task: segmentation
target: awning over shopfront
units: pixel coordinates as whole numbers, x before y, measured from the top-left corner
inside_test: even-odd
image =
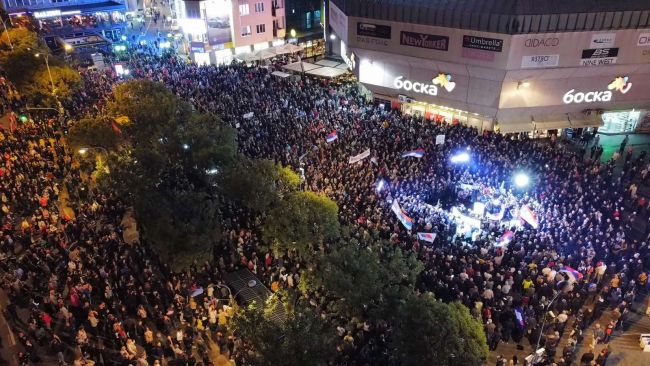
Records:
[[[271,73],[273,74],[272,75],[282,78],[286,78],[292,75],[279,71],[275,71]]]
[[[334,78],[342,75],[348,72],[347,68],[339,68],[340,64],[339,62],[328,60],[321,60],[315,64],[301,61],[292,63],[282,67],[286,70],[300,73],[304,72],[306,74],[319,77],[328,78]]]
[[[569,113],[560,115],[538,115],[523,117],[521,119],[499,120],[499,127],[501,132],[504,133],[530,132],[534,130],[538,131],[553,130],[568,128],[581,128],[602,126],[602,118],[597,114]],[[530,123],[524,120],[530,118]]]
[[[499,122],[499,130],[502,134],[511,133],[529,132],[533,131],[534,127],[532,122],[526,123],[505,123]]]

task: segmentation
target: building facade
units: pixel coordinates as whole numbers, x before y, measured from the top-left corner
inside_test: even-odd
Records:
[[[174,4],[176,14],[179,14],[179,24],[191,46],[190,50],[195,61],[201,63],[228,63],[236,56],[264,49],[282,42],[285,36],[285,9],[283,0],[213,0],[191,1],[176,0]]]
[[[123,29],[127,7],[125,0],[2,0],[3,8],[17,22],[27,18],[46,34],[64,34],[73,30],[86,29],[95,31],[111,39],[117,39]]]
[[[470,0],[453,7],[445,1],[392,0],[374,1],[330,0],[329,25],[338,40],[331,43],[333,52],[340,55],[375,98],[407,113],[420,114],[430,119],[456,121],[485,129],[506,132],[538,132],[573,127],[602,126],[601,130],[615,133],[650,130],[650,3],[623,0],[618,2],[600,0],[565,2],[550,0],[543,2],[506,0],[488,3],[477,0]]]
[[[324,0],[286,0],[286,7],[285,11],[286,15],[287,31],[286,38],[288,42],[303,46],[305,57],[311,57],[317,55],[323,54],[325,50],[324,29],[323,27],[325,15]]]

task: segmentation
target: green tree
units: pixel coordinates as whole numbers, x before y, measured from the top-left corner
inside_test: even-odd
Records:
[[[20,88],[22,94],[34,103],[51,106],[55,104],[57,98],[60,101],[71,98],[79,89],[81,85],[81,77],[76,71],[66,66],[51,66],[49,71],[45,68],[40,68],[32,74],[31,78],[27,84]],[[54,91],[51,83],[54,82]]]
[[[8,79],[20,90],[29,84],[41,69],[45,69],[45,65],[43,60],[35,57],[36,53],[48,52],[47,48],[39,39],[37,34],[22,27],[17,28],[9,28],[7,32],[2,32],[0,39],[0,66],[4,71]],[[51,90],[50,86],[45,90]]]
[[[488,349],[485,334],[479,321],[472,317],[466,307],[459,303],[446,304],[435,300],[429,292],[420,296],[412,295],[396,310],[396,318],[393,323],[394,331],[390,341],[390,345],[403,365],[415,365],[468,366],[481,365],[488,354]]]
[[[67,143],[75,150],[85,147],[97,147],[109,150],[116,150],[121,142],[121,134],[113,129],[112,125],[113,121],[106,117],[102,116],[96,118],[83,118],[71,126],[67,138]]]
[[[257,160],[241,157],[238,162],[234,165],[220,177],[220,186],[225,196],[247,208],[256,212],[264,212],[274,204],[278,203],[283,197],[297,189],[300,183],[300,179],[297,174],[287,167],[283,167],[270,160]]]
[[[300,285],[303,290],[316,291],[323,289],[332,298],[338,299],[337,304],[339,311],[348,316],[368,316],[372,319],[389,319],[397,308],[402,304],[403,300],[413,293],[416,279],[418,275],[422,270],[422,264],[412,255],[405,255],[402,250],[387,243],[380,243],[371,247],[363,248],[357,245],[342,243],[331,252],[319,258],[317,265],[304,273]]]
[[[187,106],[180,102],[177,97],[162,84],[147,80],[131,80],[113,87],[112,99],[108,104],[109,115],[121,121],[124,133],[131,138],[133,145],[142,144],[154,145],[159,144],[161,139],[166,140],[176,127],[174,122],[186,120],[190,113]]]
[[[277,252],[296,249],[298,254],[306,258],[310,257],[315,249],[324,241],[338,238],[340,234],[340,227],[338,219],[338,206],[334,201],[323,195],[307,191],[296,191],[288,194],[276,206],[271,209],[263,226],[263,236],[268,243],[272,243],[273,249]]]
[[[292,294],[283,298],[281,304],[276,294],[272,297],[266,306],[261,307],[254,303],[238,311],[233,320],[233,327],[252,348],[254,352],[252,359],[247,360],[253,365],[297,366],[312,365],[327,365],[336,355],[336,335],[330,325],[324,320],[307,304],[296,298],[297,294]],[[272,317],[277,306],[284,307],[285,318],[283,322],[277,320]]]
[[[71,132],[71,139],[77,145],[100,145],[110,151],[107,160],[109,174],[98,175],[101,186],[115,191],[133,204],[135,215],[146,239],[154,246],[165,261],[179,270],[195,259],[205,260],[211,258],[212,249],[219,237],[220,209],[223,199],[217,179],[233,165],[237,158],[237,147],[234,130],[214,116],[194,112],[188,104],[181,101],[161,84],[148,81],[132,81],[115,86],[106,115],[94,120],[82,120]]]

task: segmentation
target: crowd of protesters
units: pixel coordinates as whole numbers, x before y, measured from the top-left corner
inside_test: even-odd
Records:
[[[439,300],[463,302],[484,325],[490,348],[498,353],[501,341],[545,347],[546,364],[605,364],[609,350],[596,352],[597,343],[608,343],[613,335],[626,329],[635,299],[647,291],[650,256],[646,235],[630,236],[637,221],[648,221],[647,201],[635,187],[645,183],[649,167],[644,154],[633,159],[631,150],[621,173],[613,160],[604,163],[583,150],[581,155],[562,142],[521,138],[486,132],[449,120],[430,121],[376,105],[365,99],[353,83],[275,77],[272,73],[282,62],[265,67],[239,65],[199,67],[170,57],[141,56],[128,62],[132,77],[159,81],[200,110],[215,113],[237,130],[239,149],[249,157],[271,159],[305,172],[305,188],[326,194],[339,204],[341,222],[350,226],[362,245],[371,246],[384,239],[420,257],[426,268],[418,280],[418,289],[432,291]],[[2,132],[0,182],[2,197],[2,285],[10,300],[6,312],[25,350],[20,359],[25,364],[54,356],[60,363],[91,364],[210,364],[210,342],[217,343],[220,353],[246,365],[247,344],[227,330],[228,292],[222,281],[223,273],[246,266],[272,289],[298,286],[301,267],[291,252],[276,256],[261,249],[260,219],[234,207],[225,211],[223,241],[214,258],[178,274],[168,269],[145,244],[126,244],[122,237],[121,219],[126,211],[125,202],[88,184],[84,168],[66,150],[63,133],[77,114],[99,112],[118,76],[107,72],[83,72],[85,90],[66,105],[71,118],[32,119]],[[448,212],[471,194],[460,185],[472,185],[483,196],[502,197],[509,211],[527,203],[540,219],[538,229],[525,223],[514,230],[508,220],[483,222],[480,234],[470,239],[457,233],[458,222]],[[337,364],[362,365],[384,364],[390,358],[382,344],[389,331],[381,325],[341,319],[336,325],[340,343]],[[395,198],[414,221],[412,230],[405,230],[389,207]],[[534,179],[528,188],[518,190],[511,183],[514,172],[525,171]],[[4,93],[3,108],[19,112],[20,104],[11,93]],[[468,150],[472,160],[462,165],[450,163],[450,155]],[[310,293],[315,311],[327,312],[326,300]],[[370,157],[351,165],[348,158],[370,148]],[[418,231],[437,234],[433,243],[416,240]],[[499,243],[503,233],[512,229],[515,237],[506,245]],[[423,158],[402,157],[403,152],[424,149]],[[339,138],[329,144],[324,137],[336,130]],[[498,357],[499,365],[525,361]],[[573,354],[580,343],[588,350],[584,355]],[[445,135],[445,144],[436,144],[437,135]],[[611,323],[599,323],[606,311]],[[560,340],[567,331],[570,339],[561,346]],[[206,290],[201,296],[191,297],[199,288]]]

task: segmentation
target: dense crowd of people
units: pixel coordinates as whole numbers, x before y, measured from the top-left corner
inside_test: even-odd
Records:
[[[441,301],[462,301],[484,325],[490,349],[498,353],[501,341],[545,347],[546,364],[605,364],[609,351],[595,352],[597,343],[608,343],[614,333],[625,330],[636,297],[647,292],[650,251],[646,235],[631,235],[635,222],[648,221],[647,201],[637,189],[646,182],[649,167],[644,154],[636,157],[622,145],[625,164],[620,172],[615,159],[602,163],[588,140],[580,155],[563,142],[530,139],[485,132],[451,121],[434,122],[375,105],[363,97],[355,84],[308,78],[280,78],[271,74],[282,62],[263,67],[239,64],[200,67],[169,57],[141,56],[128,62],[132,77],[160,81],[199,110],[214,113],[236,129],[240,151],[252,158],[267,158],[305,172],[305,188],[325,194],[339,203],[341,223],[349,225],[362,245],[371,246],[384,239],[416,255],[426,265],[416,284],[421,291],[432,291]],[[217,247],[215,258],[178,274],[165,267],[146,244],[125,244],[121,224],[126,202],[89,184],[84,169],[65,148],[65,131],[78,115],[99,112],[118,77],[110,72],[82,72],[85,90],[66,105],[70,118],[31,119],[2,132],[0,182],[2,197],[2,285],[10,300],[6,312],[25,350],[20,358],[24,364],[55,356],[59,362],[154,365],[163,364],[210,364],[212,352],[210,342],[217,343],[220,353],[245,365],[249,350],[246,343],[226,328],[230,310],[222,274],[247,266],[272,289],[298,286],[300,265],[291,251],[278,256],[261,249],[260,219],[232,206],[223,221],[223,243]],[[483,220],[479,233],[471,238],[457,234],[458,218],[450,214],[450,209],[471,197],[501,197],[508,218],[526,204],[540,219],[537,229],[525,222],[513,228],[511,220]],[[340,348],[336,364],[361,365],[385,364],[387,359],[380,326],[343,320],[337,326]],[[394,199],[414,221],[412,231],[404,228],[390,209]],[[510,177],[523,170],[534,179],[527,189],[516,189]],[[2,93],[4,110],[21,110],[14,93]],[[472,159],[463,165],[450,162],[450,155],[467,150]],[[351,165],[347,159],[370,148],[370,157]],[[417,232],[436,233],[435,242],[418,241]],[[326,300],[317,298],[312,303],[317,311],[327,311]],[[424,157],[402,157],[403,152],[424,149]],[[577,343],[588,346],[585,355],[574,355]],[[499,356],[499,365],[525,362]],[[512,229],[513,239],[503,246],[501,236]],[[569,341],[560,349],[560,338],[569,331]],[[598,323],[605,312],[611,315],[609,324]],[[338,139],[328,143],[325,137],[336,130]],[[437,135],[445,135],[445,144],[436,144]],[[192,297],[199,288],[206,292]]]

